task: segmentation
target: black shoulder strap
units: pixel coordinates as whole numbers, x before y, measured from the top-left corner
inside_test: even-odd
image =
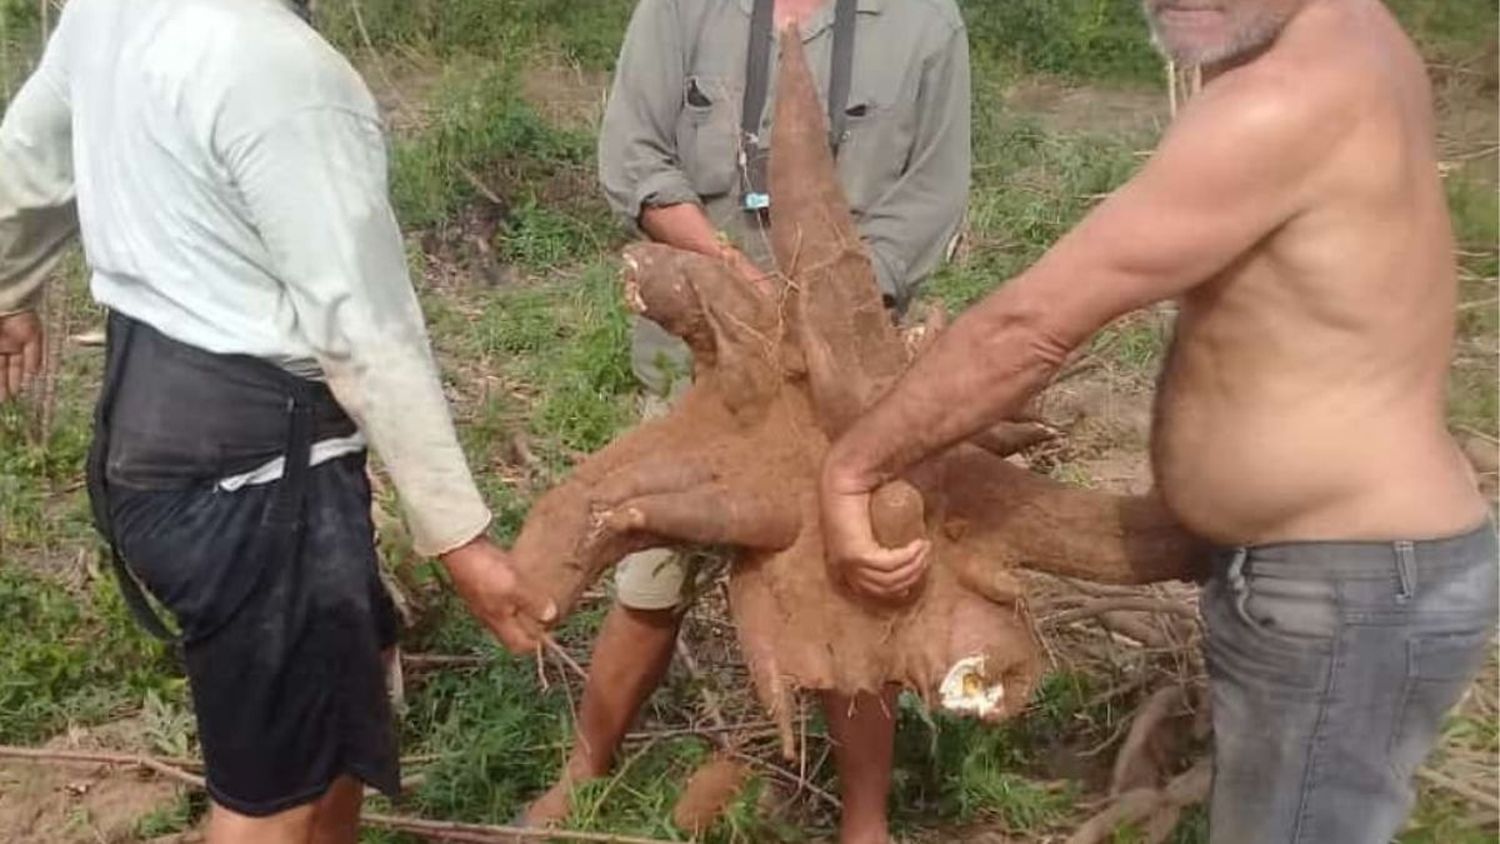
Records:
[[[772,27],[773,23],[774,0],[755,0],[751,20],[747,51],[746,78],[743,102],[741,128],[745,136],[754,136],[758,135],[768,95],[770,54],[773,41]]]
[[[847,124],[847,107],[851,89],[857,16],[857,0],[836,0],[831,67],[827,102],[831,148],[836,156]],[[751,20],[746,63],[746,80],[742,110],[741,130],[747,136],[757,136],[768,96],[774,0],[755,0]]]
[[[833,34],[832,62],[827,104],[829,117],[830,146],[836,158],[847,122],[847,108],[852,78],[857,12],[857,0],[837,0]]]
[[[94,436],[88,456],[87,477],[90,501],[96,527],[106,542],[111,563],[125,604],[137,621],[153,636],[169,644],[179,644],[179,638],[158,615],[129,570],[116,545],[106,490],[107,465],[112,411],[123,375],[124,364],[129,355],[135,324],[133,320],[111,310],[107,323],[106,360],[104,375],[96,408]]]

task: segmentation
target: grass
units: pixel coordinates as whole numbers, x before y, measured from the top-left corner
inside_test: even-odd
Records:
[[[1161,64],[1146,36],[1139,4],[1125,0],[961,0],[970,33],[973,53],[981,61],[998,60],[1014,74],[1026,72],[1051,74],[1078,80],[1107,80],[1113,83],[1150,81],[1162,77]]]
[[[514,59],[494,64],[467,57],[445,68],[431,124],[409,142],[397,145],[392,158],[392,198],[402,223],[408,230],[435,227],[481,195],[469,173],[510,207],[495,209],[512,218],[511,229],[501,239],[508,256],[536,265],[561,262],[568,257],[565,237],[584,231],[597,249],[602,229],[610,223],[600,201],[591,196],[560,196],[571,184],[566,178],[582,174],[592,163],[594,139],[588,134],[551,127],[518,95],[520,64]]]
[[[1094,677],[1062,671],[1045,677],[1027,713],[996,728],[941,713],[927,713],[912,696],[903,696],[897,742],[897,765],[892,800],[896,823],[914,826],[941,817],[958,824],[983,823],[1011,836],[1033,836],[1054,830],[1073,818],[1080,791],[1074,783],[1058,783],[1050,768],[1053,748],[1084,741],[1095,732],[1107,734],[1119,715],[1102,706],[1087,707],[1086,701],[1099,690]]]
[[[584,5],[568,0],[532,0],[498,3],[488,0],[322,0],[318,3],[320,28],[336,44],[348,50],[364,46],[354,14],[357,2],[373,44],[385,50],[413,50],[436,56],[469,55],[503,59],[513,54],[518,45],[553,44],[584,67],[611,68],[633,4],[630,0],[592,0]]]
[[[1128,138],[1047,132],[1034,115],[1016,113],[981,96],[975,119],[976,137],[985,140],[976,145],[974,179],[969,212],[969,250],[962,260],[946,265],[928,284],[928,294],[955,311],[970,305],[1004,280],[1024,270],[1086,213],[1099,197],[1127,179],[1139,163],[1134,153],[1137,148],[1149,148],[1150,138],[1141,138],[1138,145]]]
[[[631,1],[360,0],[373,42],[390,55],[415,55],[442,68],[436,91],[417,127],[392,147],[392,192],[411,241],[412,264],[467,451],[498,517],[496,534],[512,538],[535,495],[579,453],[597,449],[634,417],[634,386],[628,359],[629,320],[618,299],[613,254],[621,237],[593,186],[594,137],[586,130],[554,126],[520,96],[519,82],[534,54],[560,54],[585,69],[610,67]],[[132,626],[99,559],[79,485],[98,355],[72,347],[62,361],[56,421],[43,433],[27,407],[0,407],[0,706],[0,742],[37,743],[71,726],[142,715],[148,744],[173,754],[193,750],[184,686],[173,658]],[[929,286],[929,295],[961,309],[1026,267],[1109,190],[1130,176],[1154,137],[1059,130],[1007,104],[1006,91],[1023,78],[1155,85],[1161,73],[1132,0],[964,0],[976,64],[976,168],[967,248]],[[530,661],[507,657],[446,597],[404,644],[409,651],[493,656],[481,669],[412,676],[401,727],[406,753],[440,755],[402,810],[458,820],[504,822],[557,773],[572,707],[556,676],[544,687]],[[1059,672],[1046,679],[1028,714],[995,730],[902,706],[894,807],[898,829],[914,835],[951,824],[984,824],[1018,840],[1034,840],[1070,828],[1089,793],[1088,773],[1054,771],[1059,755],[1075,758],[1116,731],[1124,710],[1086,705],[1109,679]],[[674,838],[664,820],[683,780],[709,748],[697,739],[673,739],[627,752],[628,768],[587,790],[571,823],[580,828]],[[1495,296],[1497,220],[1494,186],[1476,166],[1450,173],[1449,193],[1465,257],[1465,301]],[[1454,370],[1453,416],[1457,424],[1496,433],[1495,309],[1465,310],[1460,331],[1480,348]],[[1434,54],[1455,61],[1472,56],[1493,24],[1493,7],[1475,0],[1397,0],[1392,4]],[[759,808],[778,797],[773,783],[758,779],[707,841],[801,841],[828,828],[826,812],[781,816]],[[1148,384],[1168,332],[1164,320],[1123,320],[1096,339],[1093,350],[1127,383]],[[1480,841],[1466,807],[1425,791],[1405,844]],[[0,0],[0,75],[23,65],[35,41],[35,2]],[[324,30],[347,50],[362,49],[350,0],[322,0]],[[203,811],[197,798],[161,809],[140,823],[142,836],[180,830]],[[675,674],[650,703],[657,720],[697,705],[691,681]],[[1494,723],[1458,719],[1449,740],[1484,749],[1500,747]],[[76,327],[97,324],[75,265],[62,303]],[[582,652],[601,622],[597,605],[571,619],[559,637]],[[1206,842],[1206,817],[1189,811],[1172,840],[1181,844]],[[511,452],[518,437],[528,440],[539,466],[520,466]],[[815,783],[832,787],[828,764],[812,770]],[[417,564],[418,582],[439,579],[427,564]],[[406,841],[398,835],[369,834],[370,841]],[[389,540],[392,559],[406,558],[398,541]],[[1060,475],[1090,480],[1066,464]]]
[[[197,820],[202,817],[207,808],[205,799],[200,795],[185,793],[171,803],[150,812],[135,823],[134,836],[143,841],[150,841],[154,839],[188,831]]]
[[[1497,399],[1496,383],[1500,378],[1496,340],[1500,335],[1500,308],[1496,308],[1497,278],[1500,274],[1500,210],[1497,206],[1494,183],[1488,184],[1461,168],[1448,175],[1448,191],[1458,242],[1464,256],[1461,260],[1460,310],[1458,332],[1460,338],[1458,359],[1450,378],[1450,417],[1455,424],[1494,437],[1500,434],[1500,403]]]
[[[80,593],[73,593],[49,579],[7,565],[0,568],[0,628],[7,631],[6,646],[0,649],[0,743],[31,743],[46,739],[72,724],[98,724],[137,712],[149,695],[186,704],[184,683],[176,677],[176,665],[160,646],[137,632],[111,581],[101,579]]]

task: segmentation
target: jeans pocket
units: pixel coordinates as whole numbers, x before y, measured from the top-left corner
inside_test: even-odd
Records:
[[[1328,643],[1337,636],[1340,623],[1340,602],[1336,586],[1330,582],[1314,580],[1294,580],[1250,577],[1237,605],[1244,622],[1259,634],[1305,644]]]
[[[1492,628],[1487,627],[1456,632],[1416,634],[1407,641],[1407,670],[1399,709],[1388,744],[1390,765],[1395,774],[1404,779],[1413,775],[1437,741],[1447,715],[1459,702],[1480,670],[1491,647]]]
[[[1269,689],[1278,689],[1277,694],[1298,697],[1315,694],[1326,685],[1328,666],[1338,634],[1337,603],[1326,595],[1320,612],[1294,608],[1290,602],[1266,595],[1257,595],[1245,587],[1216,576],[1204,587],[1200,603],[1207,630],[1206,651],[1211,675]]]

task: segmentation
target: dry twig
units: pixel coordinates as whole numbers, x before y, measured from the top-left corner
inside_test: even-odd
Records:
[[[1140,788],[1123,793],[1106,808],[1088,820],[1067,840],[1066,844],[1101,844],[1110,840],[1115,830],[1124,825],[1145,822],[1159,835],[1148,836],[1148,840],[1157,841],[1163,840],[1162,830],[1169,834],[1181,809],[1203,801],[1208,795],[1211,778],[1211,765],[1206,758],[1174,779],[1164,789]],[[1149,823],[1157,816],[1165,816],[1173,824]]]
[[[440,840],[471,842],[475,844],[498,844],[523,841],[558,841],[591,842],[598,844],[669,844],[659,839],[555,829],[536,829],[434,821],[396,816],[367,814],[361,819],[365,825],[397,831],[403,831]],[[11,758],[58,764],[103,764],[142,768],[197,789],[205,787],[203,778],[188,772],[181,767],[151,756],[116,753],[53,750],[7,746],[0,746],[0,758]]]
[[[1127,611],[1136,612],[1148,612],[1174,615],[1196,621],[1198,614],[1196,609],[1180,602],[1153,598],[1133,597],[1117,597],[1092,602],[1082,607],[1061,612],[1039,619],[1042,624],[1053,625],[1061,625],[1094,617],[1108,613]]]
[[[1434,786],[1441,788],[1468,801],[1484,807],[1495,812],[1500,812],[1500,800],[1492,793],[1486,792],[1431,768],[1421,768],[1418,773],[1419,778]]]
[[[373,814],[365,814],[361,820],[366,825],[395,831],[406,832],[436,840],[462,842],[469,844],[512,844],[523,841],[554,841],[593,842],[597,844],[670,844],[664,840],[632,836],[553,829],[523,828],[425,820],[414,818]]]

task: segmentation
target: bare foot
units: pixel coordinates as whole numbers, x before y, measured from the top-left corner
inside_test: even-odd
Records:
[[[575,787],[580,781],[570,776],[565,775],[546,792],[529,805],[522,815],[523,825],[529,828],[542,828],[558,826],[568,817],[571,809],[571,796]]]

